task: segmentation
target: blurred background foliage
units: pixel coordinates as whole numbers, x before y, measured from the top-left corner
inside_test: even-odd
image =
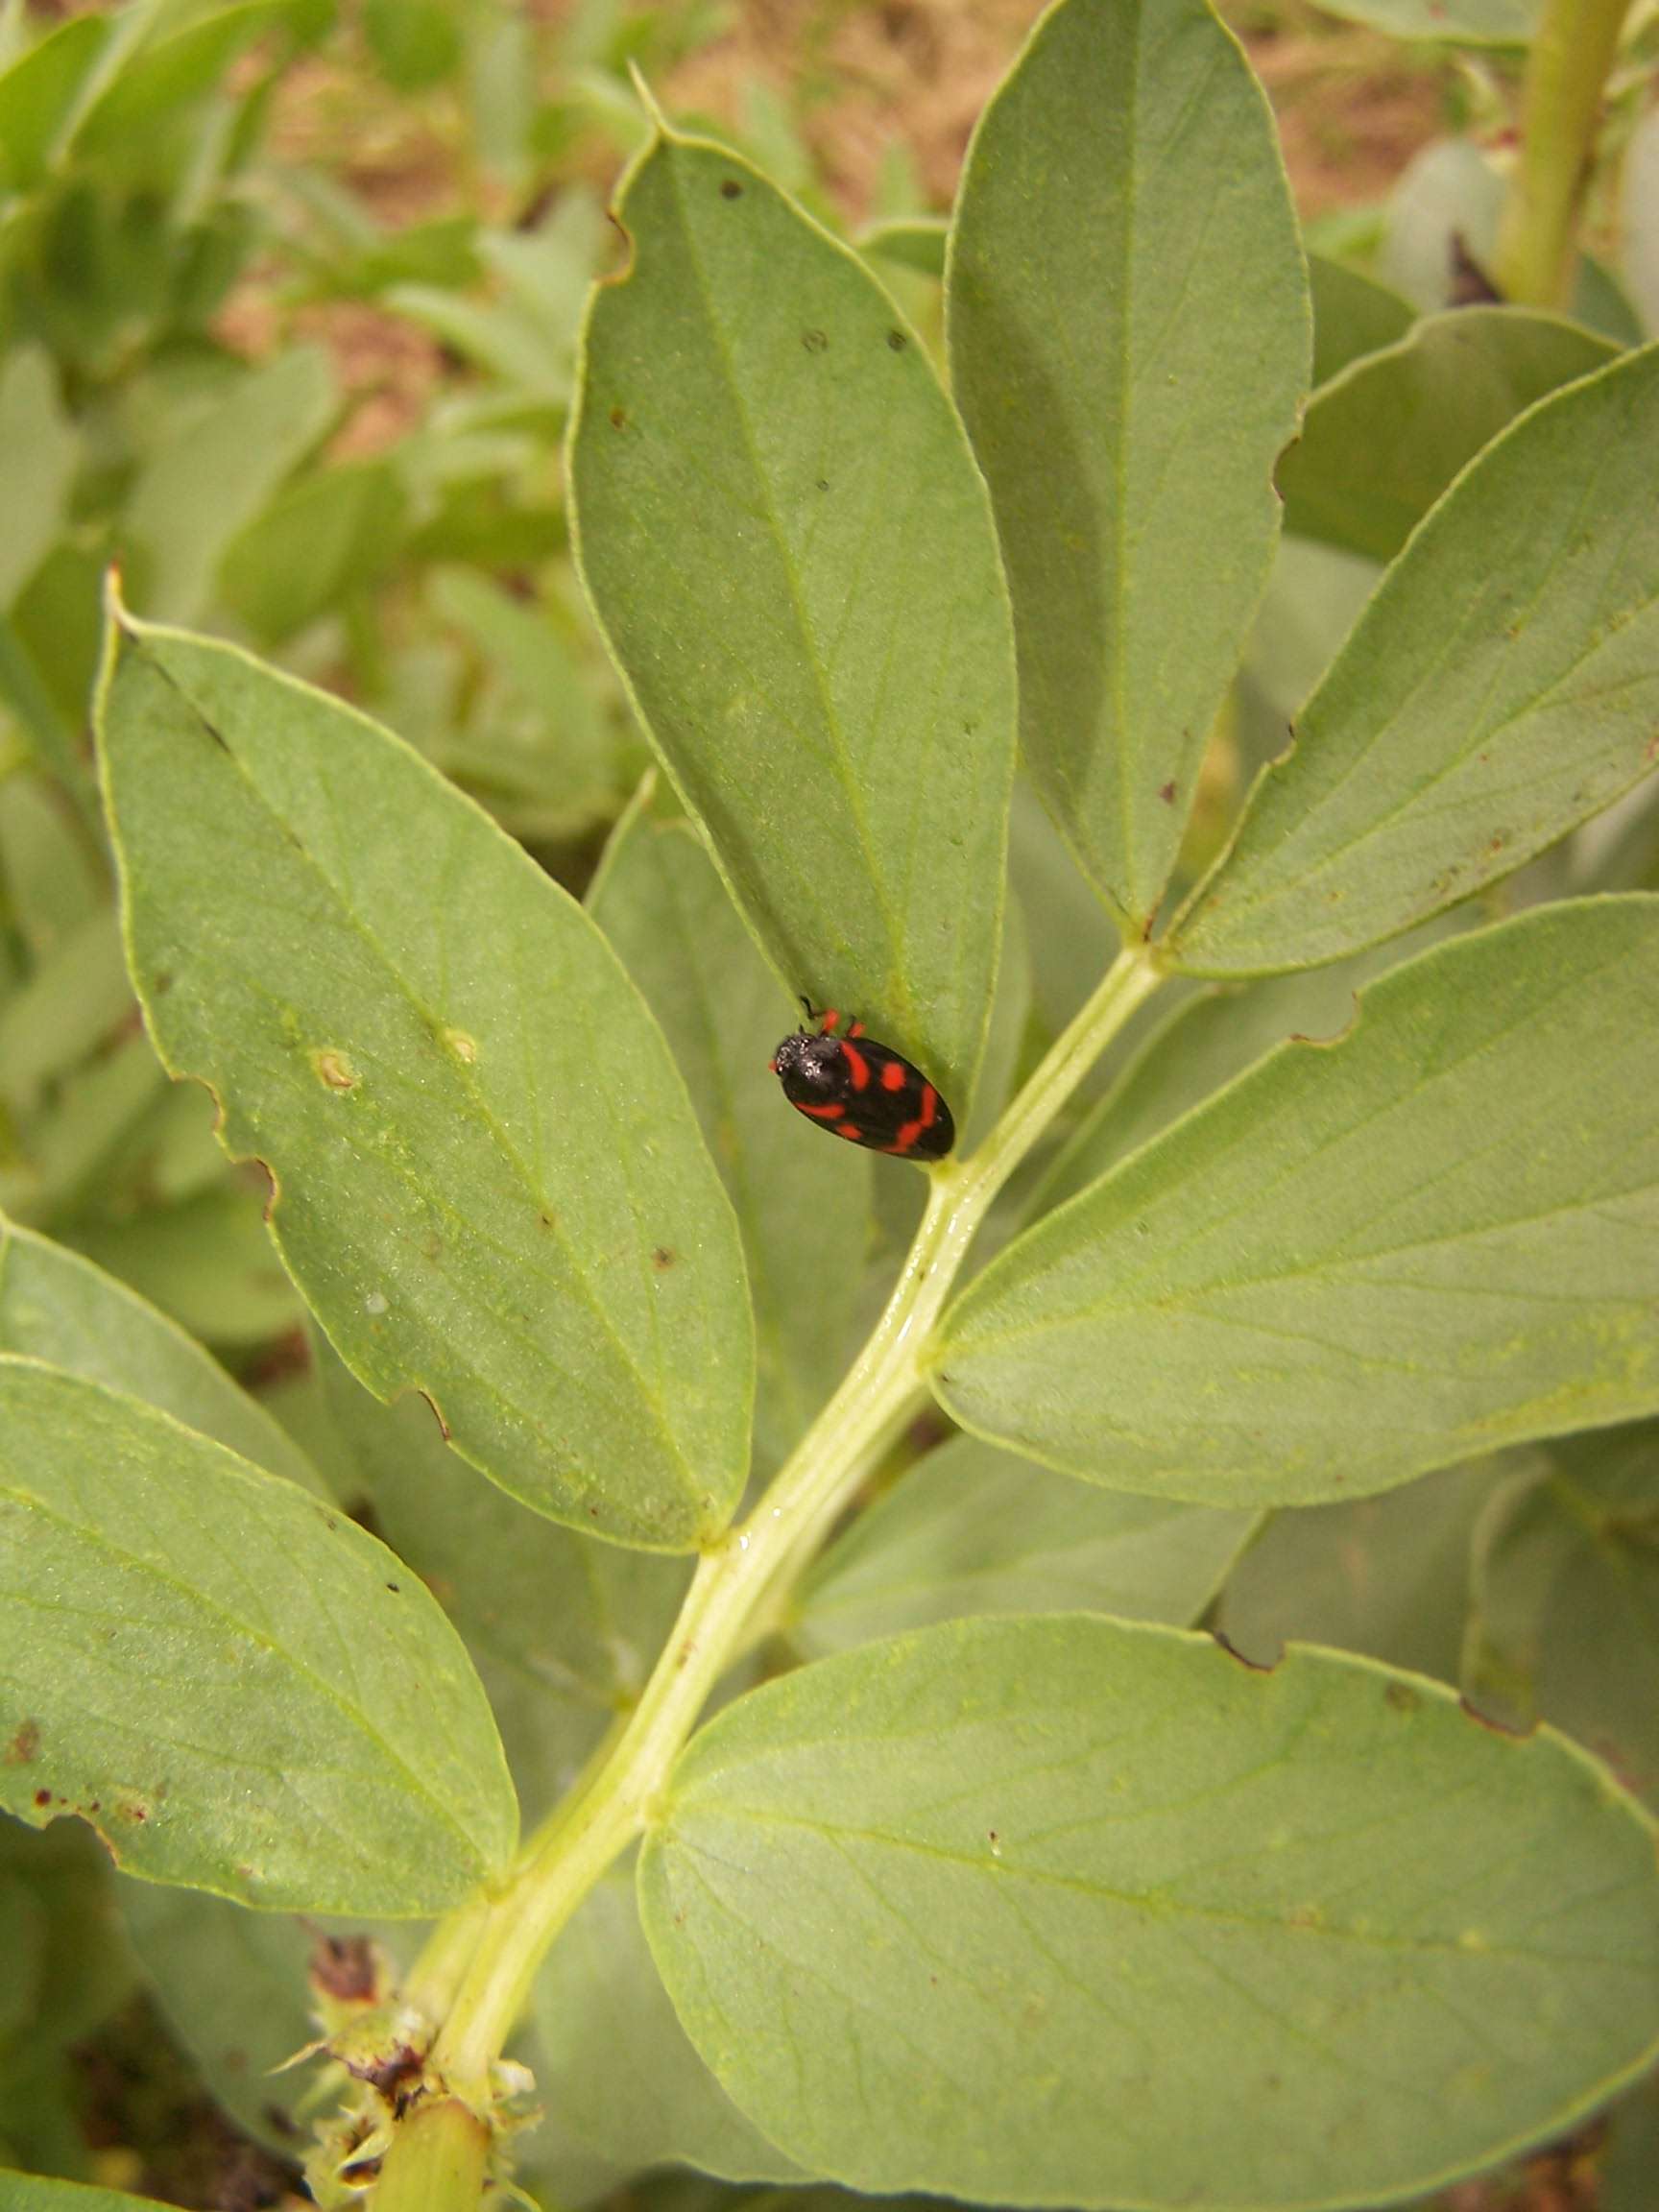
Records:
[[[168,1084],[142,1032],[128,983],[87,739],[103,570],[117,562],[134,611],[234,638],[390,723],[580,893],[648,757],[584,612],[569,558],[560,463],[586,287],[622,257],[605,193],[643,130],[631,65],[682,122],[736,143],[860,250],[937,347],[945,222],[971,126],[1037,12],[1030,0],[142,0],[113,8],[0,3],[0,1209],[122,1277],[203,1339],[327,1459],[318,1380],[296,1296],[264,1236],[262,1178],[224,1161],[204,1093]],[[1461,1678],[1520,1718],[1541,1706],[1614,1755],[1651,1796],[1659,1774],[1659,1492],[1650,1432],[1507,1456],[1358,1507],[1280,1517],[1235,1574],[1214,1615],[1244,1649],[1304,1632]],[[188,2059],[144,2008],[140,1956],[174,1944],[174,1990],[191,1986],[163,1892],[119,1920],[90,1835],[0,1831],[0,2156],[207,2206],[273,2202],[291,2185],[292,2093],[261,2069],[303,2038],[305,1930],[241,1914],[248,1983],[271,1989],[257,2056],[208,2018],[227,1953],[208,1945]],[[1529,0],[1222,0],[1274,102],[1313,262],[1318,383],[1406,339],[1426,314],[1484,302],[1515,137]],[[1303,458],[1285,548],[1232,704],[1215,733],[1186,864],[1198,869],[1365,598],[1398,523]],[[1537,371],[1539,390],[1659,328],[1659,5],[1640,0],[1609,86],[1575,274],[1569,358]],[[1034,804],[1021,794],[998,1059],[1004,1090],[1040,1053],[1105,964],[1108,926]],[[1216,1024],[1204,996],[1099,1079],[1155,1126],[1290,1026],[1341,1025],[1352,975],[1258,986],[1243,1019]],[[1460,2204],[1638,2208],[1659,2200],[1659,2112],[1636,2099],[1611,2153],[1590,2137]],[[1569,889],[1659,887],[1659,820],[1640,795],[1502,888],[1506,904]],[[877,1180],[871,1263],[907,1234],[915,1177]],[[1065,1148],[1037,1162],[1011,1205],[1065,1189]],[[746,2194],[683,2176],[663,2199]],[[1478,445],[1531,393],[1520,389],[1479,424]],[[580,2160],[560,2168],[560,2197],[585,2195]]]

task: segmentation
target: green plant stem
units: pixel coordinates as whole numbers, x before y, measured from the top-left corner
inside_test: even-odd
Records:
[[[454,1990],[429,2063],[447,2089],[482,2114],[489,2109],[490,2073],[522,2009],[546,1949],[607,1867],[653,1820],[672,1762],[692,1729],[711,1688],[742,1647],[754,1618],[795,1575],[926,1397],[925,1356],[943,1305],[991,1203],[1102,1050],[1163,980],[1152,951],[1137,946],[1124,951],[975,1154],[934,1168],[926,1214],[885,1310],[851,1369],[751,1515],[704,1554],[661,1660],[621,1735],[527,1844],[513,1877],[464,1934],[438,1933],[423,1963],[426,1995]],[[445,2212],[470,2212],[470,2200],[451,2197]]]
[[[1570,294],[1575,220],[1593,158],[1603,88],[1631,0],[1547,0],[1529,53],[1525,83],[1522,148],[1503,211],[1494,275],[1503,297],[1513,304],[1551,309],[1564,306]]]

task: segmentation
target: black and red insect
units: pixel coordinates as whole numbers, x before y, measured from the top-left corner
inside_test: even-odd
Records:
[[[867,1037],[862,1022],[852,1021],[838,1036],[843,1017],[832,1009],[818,1015],[804,1001],[808,1017],[819,1022],[816,1032],[798,1030],[781,1042],[770,1064],[792,1106],[834,1135],[889,1155],[923,1161],[944,1158],[954,1142],[954,1126],[949,1107],[926,1074],[897,1051]]]

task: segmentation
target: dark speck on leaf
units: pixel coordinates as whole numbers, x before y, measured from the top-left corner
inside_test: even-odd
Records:
[[[896,328],[888,330],[887,343],[890,349],[900,352],[906,349],[907,339],[902,331]]]
[[[23,1720],[14,1733],[6,1750],[5,1759],[6,1764],[24,1764],[32,1762],[38,1754],[40,1740],[39,1725],[32,1717]]]
[[[51,1791],[41,1788],[34,1793],[34,1802],[37,1808],[43,1808],[51,1803]]]
[[[160,971],[153,977],[151,987],[152,995],[156,998],[164,997],[173,987],[174,977],[170,971]]]
[[[828,479],[817,479],[816,488],[822,493],[828,492],[830,485]]]
[[[1407,1713],[1416,1710],[1420,1702],[1419,1694],[1408,1684],[1402,1681],[1392,1681],[1387,1684],[1384,1694],[1385,1701],[1392,1709],[1402,1713]]]
[[[1177,785],[1172,780],[1160,786],[1158,795],[1163,803],[1166,805],[1173,805],[1177,795]]]
[[[393,1594],[400,1594],[401,1586],[396,1582],[390,1580],[385,1583],[385,1587],[387,1591]]]
[[[659,1271],[664,1271],[675,1265],[677,1255],[667,1247],[659,1246],[654,1251],[652,1257],[652,1265]]]
[[[736,179],[728,178],[723,180],[720,188],[722,197],[729,200],[734,200],[742,195],[743,186]]]
[[[810,353],[820,353],[827,349],[830,342],[827,334],[822,328],[809,328],[803,333],[802,343],[805,349]]]
[[[626,412],[620,405],[615,405],[610,411],[609,419],[612,426],[618,431],[626,427],[628,419]]]

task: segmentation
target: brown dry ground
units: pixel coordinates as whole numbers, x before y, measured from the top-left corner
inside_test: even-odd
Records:
[[[794,114],[829,194],[852,225],[864,220],[892,148],[903,147],[931,207],[948,210],[973,124],[1040,11],[1040,0],[731,0],[721,34],[678,63],[659,88],[668,107],[737,125],[753,86],[768,87]],[[1219,0],[1273,100],[1296,201],[1309,217],[1375,201],[1416,151],[1445,127],[1455,83],[1446,60],[1321,15],[1309,0]],[[503,220],[520,212],[461,156],[462,127],[449,91],[411,100],[381,88],[347,35],[290,76],[275,120],[275,145],[286,162],[316,165],[357,196],[376,219],[393,226],[477,206]],[[382,450],[411,425],[445,372],[438,345],[407,323],[367,306],[338,301],[302,310],[299,326],[330,346],[354,404],[336,444],[341,454]],[[271,300],[255,281],[222,317],[223,335],[241,349],[264,351],[276,336]],[[606,187],[615,156],[601,144],[575,148],[561,169]],[[555,33],[570,0],[530,0],[531,12]]]

